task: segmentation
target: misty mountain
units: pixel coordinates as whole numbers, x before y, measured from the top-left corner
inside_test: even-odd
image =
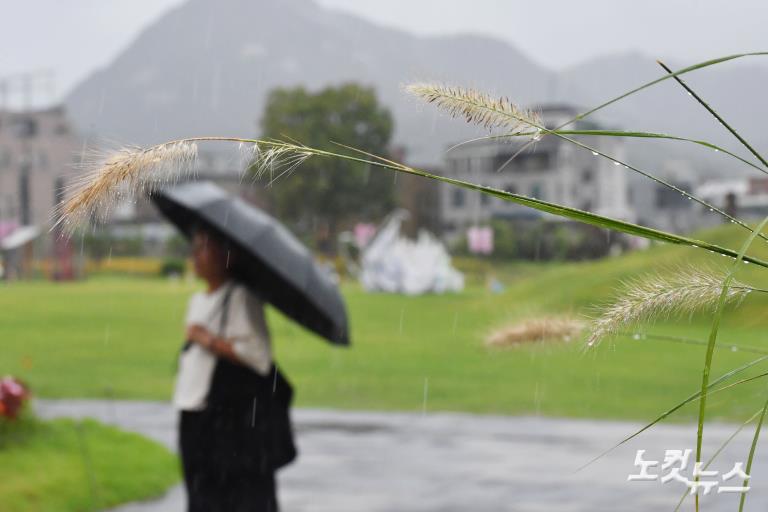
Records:
[[[653,60],[638,54],[611,56],[595,59],[562,72],[547,70],[505,42],[481,36],[420,37],[395,29],[383,27],[342,12],[318,6],[311,0],[256,1],[252,0],[190,0],[149,25],[112,63],[84,80],[71,91],[66,100],[72,118],[83,132],[122,142],[144,144],[193,135],[256,135],[267,92],[274,87],[304,85],[312,89],[351,80],[375,87],[382,102],[392,110],[396,121],[395,142],[408,148],[408,161],[419,164],[438,164],[447,145],[483,133],[459,121],[451,120],[401,93],[402,84],[416,80],[431,80],[466,85],[508,96],[519,103],[568,102],[586,108],[663,73]],[[613,126],[669,132],[728,141],[722,130],[679,86],[670,81],[604,111],[597,118]],[[689,82],[749,136],[766,141],[762,124],[768,109],[757,88],[768,80],[768,67],[757,67],[754,61],[745,65],[728,64],[689,75]],[[652,165],[665,158],[689,156],[713,167],[707,173],[721,169],[707,151],[668,143],[631,144],[631,155],[643,164]]]

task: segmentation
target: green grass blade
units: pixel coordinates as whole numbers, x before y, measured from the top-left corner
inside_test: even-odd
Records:
[[[354,156],[308,148],[303,149],[317,155],[335,158],[342,158],[385,168],[408,174],[415,175],[487,194],[500,199],[525,206],[561,217],[580,222],[661,242],[689,246],[695,248],[707,250],[733,258],[737,257],[738,253],[734,250],[706,242],[647,227],[565,206],[464,181],[434,174],[397,163],[353,148],[349,149],[373,158],[373,160]],[[768,268],[768,262],[746,255],[743,260]]]
[[[572,143],[577,146],[590,151],[594,154],[604,157],[651,180],[674,191],[691,200],[705,207],[727,219],[733,223],[751,232],[752,230],[746,223],[732,216],[723,210],[672,184],[634,166],[610,156],[598,149],[583,143],[573,138],[552,132],[552,134],[556,136]],[[768,242],[768,237],[759,232],[760,237]]]
[[[715,394],[740,385],[756,381],[757,380],[768,376],[768,371],[763,373],[757,374],[751,377],[748,377],[732,383],[713,390],[709,393],[710,395]]]
[[[683,344],[706,346],[708,343],[707,341],[681,337],[657,334],[649,334],[645,333],[642,335],[644,339],[662,341]],[[758,347],[739,344],[719,342],[715,344],[715,348],[724,350],[735,351],[758,354],[768,354],[768,350]],[[632,337],[636,334],[623,332],[619,334],[628,337]]]
[[[699,403],[699,410],[697,428],[696,462],[701,462],[701,455],[704,423],[706,415],[706,407],[709,378],[715,346],[729,288],[739,264],[755,239],[768,223],[767,216],[758,226],[743,244],[724,281],[721,293],[715,310],[707,347],[702,375],[701,395]],[[697,512],[699,507],[699,496],[697,492],[695,501]],[[694,481],[700,480],[697,475]]]
[[[611,137],[634,138],[662,139],[667,140],[686,142],[702,146],[722,153],[736,159],[742,163],[755,169],[763,173],[768,174],[768,170],[722,147],[710,142],[704,140],[694,139],[662,133],[634,131],[612,130],[552,130],[553,133],[564,135],[605,136]],[[499,139],[508,139],[512,137],[522,137],[535,135],[535,132],[513,133],[502,135],[496,135],[473,139],[473,141]]]
[[[583,119],[613,104],[637,93],[645,89],[656,85],[666,80],[692,72],[701,69],[733,60],[754,56],[767,56],[768,52],[750,52],[748,53],[734,54],[705,61],[692,65],[643,84],[633,89],[611,99],[597,106],[574,117],[555,127],[554,130],[559,130],[575,122]],[[532,142],[524,144],[524,147],[528,147]]]
[[[616,165],[621,165],[661,185],[670,189],[718,214],[749,231],[752,230],[743,222],[717,207],[670,183],[636,167],[605,153],[598,149],[550,129],[543,125],[502,107],[498,102],[489,102],[483,101],[474,96],[455,91],[448,90],[438,93],[452,104],[460,104],[466,111],[483,112],[478,116],[489,115],[510,119],[516,123],[522,123],[537,130],[539,134],[551,135],[571,143],[583,149],[589,150],[595,155],[608,159]],[[497,172],[501,170],[513,160],[523,149],[521,148],[514,153],[509,159],[498,168]],[[761,235],[767,242],[768,237]],[[341,146],[348,149],[355,150],[346,146]]]
[[[273,148],[281,148],[298,153],[323,157],[344,159],[432,179],[495,196],[501,199],[533,208],[548,213],[580,222],[658,241],[704,249],[733,258],[738,254],[732,249],[674,234],[564,206],[463,181],[433,174],[407,166],[361,150],[342,145],[340,146],[371,158],[371,159],[312,148],[307,146],[279,141],[217,136],[200,136],[170,141],[165,143],[214,141],[256,144]],[[743,259],[768,269],[768,262],[749,256]],[[731,219],[736,223],[751,231],[749,227],[739,221]],[[586,149],[593,149],[588,146],[578,143]]]
[[[701,397],[701,390],[695,392],[682,401],[678,403],[633,433],[599,454],[578,468],[576,472],[580,471],[603,457],[612,451],[646,431],[686,405],[693,402]],[[708,389],[713,388],[722,382],[755,366],[768,359],[768,355],[760,357],[734,369],[730,370],[716,379],[716,380],[708,384]],[[714,390],[712,394],[768,376],[768,371],[756,376],[750,377],[722,387]]]
[[[720,454],[746,426],[757,418],[765,409],[758,409],[755,413],[738,427],[720,446],[704,465],[702,470],[707,470]],[[682,495],[678,503],[673,512],[678,512],[686,497],[690,495],[690,492],[686,490]]]
[[[664,139],[690,142],[722,152],[763,173],[768,174],[768,171],[745,159],[721,147],[707,141],[692,139],[670,135],[648,132],[625,131],[615,130],[549,130],[540,126],[537,132],[524,132],[501,135],[496,135],[476,138],[468,142],[474,142],[482,140],[503,139],[508,139],[512,137],[530,136],[540,133],[551,134],[574,144],[595,154],[610,160],[644,176],[659,184],[677,192],[683,196],[705,207],[746,230],[751,231],[750,227],[742,221],[732,216],[723,210],[703,200],[648,172],[635,167],[602,152],[597,149],[573,139],[568,135],[605,136]],[[513,160],[527,145],[523,145],[521,149],[517,151],[497,169],[497,172],[501,170]],[[760,234],[761,238],[768,241],[768,236]],[[450,149],[460,146],[459,144]]]
[[[768,162],[729,124],[706,102],[682,80],[679,76],[675,75],[674,78],[685,90],[717,120],[745,147],[764,165],[768,167]],[[669,73],[673,73],[671,69],[666,66],[663,62],[657,61],[659,65]]]
[[[746,474],[751,477],[751,469],[761,429],[766,413],[768,410],[768,400],[766,400],[761,412],[759,420],[756,426],[748,457],[747,465],[745,469]],[[743,512],[746,497],[746,493],[742,491],[739,504],[739,512]],[[749,479],[745,479],[743,486],[746,487],[748,483]]]
[[[677,71],[648,82],[629,91],[607,101],[577,116],[557,128],[561,128],[579,120],[583,119],[600,110],[623,99],[635,94],[647,88],[651,87],[668,79],[683,75],[694,71],[733,60],[754,56],[768,56],[768,52],[751,52],[747,53],[734,54],[704,61],[698,63],[681,69]]]

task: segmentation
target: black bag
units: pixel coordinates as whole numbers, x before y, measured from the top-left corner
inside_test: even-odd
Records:
[[[293,388],[282,372],[273,364],[265,377],[250,368],[218,356],[207,398],[207,411],[213,424],[219,446],[215,451],[222,455],[230,458],[230,464],[262,474],[274,471],[292,462],[297,455],[290,415],[290,408],[293,397]],[[227,320],[230,290],[226,292],[222,304],[222,314],[219,333],[223,335]]]

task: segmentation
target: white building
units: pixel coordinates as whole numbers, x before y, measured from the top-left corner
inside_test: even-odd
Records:
[[[724,179],[707,181],[696,189],[695,194],[700,198],[734,216],[750,221],[760,220],[768,215],[768,178],[758,177],[745,178]],[[713,213],[706,214],[713,221],[709,223],[723,222],[723,218]],[[701,213],[706,213],[702,206]]]
[[[45,232],[50,228],[54,209],[62,198],[63,188],[76,172],[74,165],[80,158],[81,143],[71,127],[63,107],[53,107],[48,109],[29,111],[16,111],[0,110],[0,221],[16,223],[20,225],[35,225]]]
[[[497,140],[482,140],[458,146],[447,153],[445,175],[454,178],[588,211],[602,215],[633,221],[635,216],[629,201],[627,176],[630,171],[556,136],[546,136],[510,160],[527,139]],[[485,223],[494,218],[534,218],[543,217],[558,221],[554,216],[480,193],[442,183],[440,193],[440,211],[445,235],[450,238],[458,235],[471,225]],[[621,161],[626,156],[622,139],[605,137],[573,137]],[[552,128],[574,117],[578,112],[571,106],[546,106],[539,109],[547,127]],[[599,128],[594,123],[578,122],[568,128]]]

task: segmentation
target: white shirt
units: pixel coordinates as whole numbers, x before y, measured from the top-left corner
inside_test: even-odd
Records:
[[[189,301],[185,323],[187,327],[193,324],[201,324],[213,334],[225,338],[233,343],[233,350],[241,361],[263,375],[268,373],[272,363],[271,355],[270,338],[264,315],[263,302],[239,283],[227,282],[211,293],[199,292],[194,294]],[[194,342],[189,348],[181,353],[173,400],[174,406],[180,410],[200,410],[206,408],[205,400],[207,396],[216,362],[216,355]],[[232,287],[228,308],[228,318],[223,333],[219,332],[223,300],[227,290]]]

